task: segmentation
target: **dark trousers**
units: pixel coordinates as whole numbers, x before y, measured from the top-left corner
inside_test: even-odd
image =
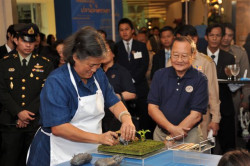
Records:
[[[26,158],[28,150],[34,136],[35,132],[21,132],[17,131],[19,132],[2,132],[1,134],[2,138],[1,153],[0,165],[3,166],[26,166]]]
[[[222,117],[219,126],[220,128],[218,132],[218,139],[221,150],[221,153],[219,154],[223,154],[227,152],[228,151],[235,149],[236,145],[235,140],[235,118],[233,114],[232,116],[230,116]]]

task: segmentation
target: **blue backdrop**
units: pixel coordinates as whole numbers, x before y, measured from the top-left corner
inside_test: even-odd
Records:
[[[75,32],[79,29],[85,26],[91,26],[97,29],[101,29],[107,32],[107,38],[112,40],[112,26],[111,13],[112,15],[111,6],[111,0],[54,0],[55,4],[56,25],[57,35],[57,39],[63,39]],[[118,21],[122,18],[122,0],[115,0],[115,9],[116,31],[117,37],[119,36],[117,31],[117,25]]]

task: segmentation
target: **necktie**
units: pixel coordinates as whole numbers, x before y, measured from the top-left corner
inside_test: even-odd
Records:
[[[165,54],[165,65],[167,64],[169,57],[170,59],[170,55],[169,51],[166,51]]]
[[[130,49],[129,42],[127,42],[127,48],[128,58],[130,61]]]
[[[216,55],[211,55],[211,57],[214,61],[215,56]]]
[[[22,60],[23,65],[21,66],[26,67],[27,67],[27,63],[26,65],[27,60],[25,59]]]

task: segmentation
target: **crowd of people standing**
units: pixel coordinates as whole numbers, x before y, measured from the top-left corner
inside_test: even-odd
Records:
[[[233,44],[235,30],[231,23],[208,25],[204,38],[207,42],[204,50],[198,50],[196,46],[199,42],[197,31],[192,25],[184,25],[175,29],[169,25],[162,28],[154,27],[151,35],[145,27],[135,31],[133,23],[128,18],[122,18],[118,24],[118,28],[121,40],[116,43],[108,39],[104,30],[96,30],[90,27],[84,27],[65,40],[55,40],[54,35],[49,35],[46,42],[45,34],[41,33],[35,24],[16,24],[9,27],[6,35],[7,43],[0,47],[0,102],[1,106],[0,115],[0,138],[1,144],[0,165],[26,165],[26,156],[28,165],[55,165],[67,161],[77,152],[86,152],[98,144],[116,145],[117,131],[120,130],[121,136],[127,141],[134,139],[136,130],[148,129],[152,132],[147,133],[147,138],[163,141],[167,138],[179,140],[183,136],[186,142],[197,143],[207,138],[209,130],[216,138],[216,146],[213,153],[218,154],[223,154],[236,148],[237,116],[239,108],[249,109],[249,87],[245,85],[232,88],[226,84],[219,84],[217,79],[228,79],[224,69],[227,65],[240,64],[240,72],[239,77],[243,77],[245,70],[249,71],[249,55],[244,48]]]

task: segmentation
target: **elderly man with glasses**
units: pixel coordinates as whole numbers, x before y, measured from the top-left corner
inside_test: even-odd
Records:
[[[185,138],[185,142],[199,143],[199,134],[198,125],[202,119],[202,114],[206,113],[208,102],[208,85],[206,76],[192,67],[192,62],[196,52],[196,46],[191,38],[182,36],[183,37],[178,37],[174,40],[171,52],[171,59],[172,67],[165,68],[158,70],[155,74],[151,84],[151,88],[148,97],[148,108],[149,114],[157,124],[154,133],[154,140],[164,141],[167,138],[174,138],[177,140],[182,139],[182,134]]]

